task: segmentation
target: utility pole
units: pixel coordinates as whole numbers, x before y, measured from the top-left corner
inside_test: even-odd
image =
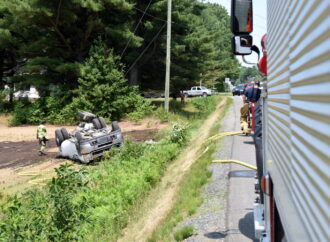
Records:
[[[166,68],[165,87],[165,102],[164,107],[165,105],[165,111],[168,112],[169,110],[169,96],[170,78],[170,68],[171,50],[171,20],[172,4],[172,0],[168,0],[168,6],[167,25],[167,39],[166,58]]]

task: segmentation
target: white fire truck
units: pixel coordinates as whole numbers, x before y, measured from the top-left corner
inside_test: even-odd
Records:
[[[312,241],[323,242],[330,241],[330,0],[267,0],[267,42],[263,46],[264,59],[259,64],[265,75],[265,83],[261,99],[257,106],[255,116],[255,130],[254,137],[256,149],[259,180],[262,188],[255,203],[255,222],[256,236],[262,241],[287,241],[308,242]],[[253,9],[252,0],[232,0],[232,14],[233,50],[236,55],[249,55],[253,51],[260,52],[253,44],[251,33],[253,29]]]

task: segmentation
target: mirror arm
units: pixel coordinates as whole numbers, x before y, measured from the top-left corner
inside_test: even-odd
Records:
[[[259,62],[260,56],[260,51],[258,47],[254,45],[251,47],[251,50],[257,53],[258,55],[258,60]],[[258,62],[257,63],[253,63],[246,60],[244,54],[242,57],[244,63],[251,65],[255,65],[257,68],[258,70]]]
[[[244,63],[251,65],[253,65],[257,66],[258,63],[253,63],[246,60],[244,54],[242,57]]]

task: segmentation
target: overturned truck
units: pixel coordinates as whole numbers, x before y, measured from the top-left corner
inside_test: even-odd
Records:
[[[55,132],[55,137],[56,143],[59,149],[60,156],[85,163],[88,163],[94,159],[103,155],[104,152],[110,150],[113,146],[117,147],[121,147],[123,140],[123,136],[120,127],[116,121],[112,122],[111,129],[107,126],[103,118],[87,112],[81,112],[77,114],[82,120],[76,128],[70,133],[68,132],[66,128],[57,129]]]

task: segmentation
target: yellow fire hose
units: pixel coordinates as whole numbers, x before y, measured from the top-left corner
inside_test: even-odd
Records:
[[[39,171],[31,171],[19,172],[18,175],[21,176],[37,176],[41,174],[41,173],[45,173],[54,172],[53,170],[41,170]],[[53,177],[49,177],[47,178],[43,178],[33,179],[27,182],[30,184],[45,186],[46,185],[45,181],[53,179],[51,178]]]
[[[229,132],[224,132],[213,136],[205,140],[205,142],[213,141],[221,138],[226,136],[230,136],[244,133],[241,131],[231,131]]]
[[[212,163],[234,163],[244,166],[253,170],[257,170],[258,169],[254,166],[244,162],[236,160],[213,160]]]

